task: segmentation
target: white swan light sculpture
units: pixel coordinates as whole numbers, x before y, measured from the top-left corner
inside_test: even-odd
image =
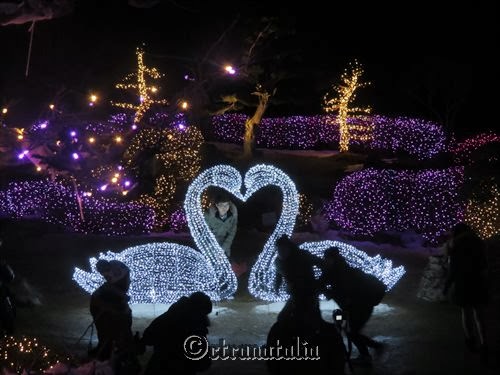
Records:
[[[190,231],[199,251],[183,245],[172,243],[155,243],[137,246],[127,249],[118,254],[110,252],[99,254],[99,258],[121,260],[131,268],[131,303],[169,303],[195,291],[204,291],[215,301],[231,297],[237,289],[237,279],[226,256],[205,221],[201,203],[201,196],[208,187],[215,186],[222,188],[244,202],[258,190],[268,185],[275,185],[281,189],[283,196],[282,212],[275,229],[266,243],[251,271],[249,279],[249,291],[253,296],[269,301],[287,300],[289,296],[284,286],[277,290],[273,289],[276,273],[274,262],[276,255],[275,241],[282,235],[292,236],[299,207],[298,194],[294,183],[284,172],[273,166],[260,164],[253,167],[246,173],[244,181],[246,192],[241,195],[242,179],[240,173],[233,167],[226,165],[215,166],[204,171],[194,180],[188,189],[184,205]],[[372,257],[350,245],[336,241],[306,242],[299,247],[320,257],[331,246],[337,246],[349,264],[377,277],[385,283],[389,291],[405,272],[403,267],[392,268],[392,262],[378,256]],[[76,268],[72,278],[89,293],[93,292],[104,280],[95,268],[97,258],[90,258],[91,273]]]

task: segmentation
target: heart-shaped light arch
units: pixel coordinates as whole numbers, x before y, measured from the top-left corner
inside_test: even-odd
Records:
[[[299,206],[297,190],[292,180],[281,170],[273,166],[261,164],[253,167],[246,173],[244,181],[246,192],[241,194],[242,181],[240,173],[233,167],[226,165],[215,166],[204,171],[194,180],[188,189],[184,205],[191,234],[199,250],[173,243],[147,244],[127,249],[119,254],[114,253],[100,254],[99,258],[121,260],[131,268],[131,303],[170,303],[182,296],[200,290],[205,292],[215,301],[231,297],[237,289],[237,279],[226,256],[205,221],[201,203],[202,194],[210,185],[222,188],[244,202],[254,193],[265,186],[272,185],[279,187],[283,195],[282,211],[276,227],[266,243],[251,271],[249,279],[249,290],[252,295],[267,301],[287,300],[289,296],[283,285],[278,291],[274,289],[276,274],[274,263],[276,256],[275,241],[283,234],[291,236],[294,228]],[[302,243],[299,247],[320,257],[328,247],[337,246],[349,264],[375,276],[385,283],[388,290],[392,288],[405,272],[403,267],[392,268],[392,262],[378,256],[372,257],[350,245],[336,241]],[[96,258],[91,258],[91,274],[76,268],[73,278],[85,291],[92,292],[104,281],[95,269]],[[318,277],[321,272],[317,269]]]

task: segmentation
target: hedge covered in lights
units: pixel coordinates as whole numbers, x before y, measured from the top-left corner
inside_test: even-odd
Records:
[[[80,197],[82,205],[84,220],[81,218],[79,205],[74,189],[61,183],[45,180],[17,182],[9,183],[6,189],[0,192],[0,215],[15,218],[38,218],[53,224],[60,225],[80,233],[91,233],[111,235],[138,234],[149,233],[153,227],[154,213],[152,209],[135,203],[121,203],[101,198],[96,198],[82,194]]]
[[[482,133],[466,139],[458,143],[454,144],[450,147],[450,151],[454,157],[454,161],[458,164],[471,164],[473,160],[474,153],[485,146],[494,145],[498,148],[500,147],[500,135],[493,133]]]
[[[368,149],[388,151],[394,153],[402,152],[422,159],[431,158],[445,150],[445,135],[443,129],[437,124],[423,120],[404,117],[366,116],[361,116],[347,120],[360,125],[373,126],[372,138],[368,141],[353,140],[351,144]],[[339,128],[334,115],[318,115],[314,116],[297,116],[270,118],[263,118],[256,137],[257,145],[264,148],[303,149],[312,149],[324,147],[338,147],[339,139]],[[225,114],[212,117],[212,126],[215,139],[217,141],[241,144],[243,140],[244,126],[247,116],[240,114]]]
[[[454,167],[449,169],[439,170],[411,171],[407,170],[377,170],[371,168],[353,173],[344,178],[336,185],[333,200],[326,205],[325,209],[327,217],[342,228],[355,234],[370,235],[385,231],[396,231],[415,230],[431,243],[436,243],[444,233],[462,218],[464,211],[464,205],[459,198],[459,188],[463,183],[463,167]]]

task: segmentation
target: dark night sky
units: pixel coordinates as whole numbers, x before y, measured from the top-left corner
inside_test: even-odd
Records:
[[[496,90],[498,60],[493,57],[498,41],[497,11],[494,5],[482,5],[477,2],[464,6],[454,5],[442,10],[431,4],[402,2],[397,7],[375,2],[368,6],[356,3],[344,4],[309,1],[294,5],[288,3],[248,1],[164,1],[154,7],[142,9],[128,5],[126,0],[78,0],[72,14],[36,23],[29,78],[24,77],[29,38],[28,24],[0,27],[2,50],[0,81],[0,104],[10,104],[12,116],[49,101],[62,86],[83,97],[91,90],[111,93],[113,87],[135,64],[135,47],[146,42],[146,62],[159,68],[166,76],[166,96],[172,95],[179,87],[189,59],[196,59],[203,55],[238,14],[239,22],[214,55],[213,64],[222,64],[237,58],[241,54],[244,36],[248,34],[259,17],[273,14],[289,20],[296,32],[282,44],[283,49],[301,57],[301,63],[292,64],[293,78],[278,88],[295,102],[283,107],[281,111],[293,114],[318,112],[321,98],[331,82],[337,81],[348,62],[356,58],[364,65],[367,80],[373,84],[359,97],[361,104],[370,104],[378,114],[398,114],[435,118],[426,107],[419,104],[409,91],[427,86],[423,83],[429,80],[441,101],[453,101],[457,98],[463,99],[456,120],[456,129],[477,131],[479,127],[490,128],[491,110],[485,110],[485,105],[492,105],[497,93],[486,95],[485,90]],[[416,97],[425,98],[420,92]]]

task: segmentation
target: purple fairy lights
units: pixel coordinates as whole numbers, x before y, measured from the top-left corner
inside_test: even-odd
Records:
[[[372,235],[378,232],[389,231],[404,231],[410,229],[415,230],[432,244],[436,243],[443,234],[463,217],[464,209],[464,204],[459,198],[459,188],[463,182],[463,167],[454,167],[442,170],[411,171],[407,170],[377,170],[371,168],[350,174],[339,182],[335,188],[333,199],[325,206],[326,216],[342,228],[355,234]]]
[[[367,149],[388,151],[394,153],[405,153],[423,159],[431,158],[445,150],[445,143],[446,137],[442,128],[437,124],[424,120],[405,117],[365,116],[359,116],[348,120],[348,122],[354,122],[361,127],[365,126],[371,129],[372,135],[371,140],[352,140],[351,144]],[[339,137],[339,130],[335,115],[318,115],[314,116],[297,116],[270,118],[263,118],[257,134],[257,143],[258,147],[272,148],[311,149],[325,147],[338,147]],[[240,114],[226,114],[212,117],[212,123],[215,140],[223,142],[242,143],[244,131],[244,126],[247,116]]]
[[[76,232],[112,235],[141,234],[150,232],[154,222],[154,213],[152,209],[136,203],[125,203],[115,202],[102,198],[95,198],[89,193],[79,192],[79,199],[77,198],[73,187],[67,186],[60,183],[46,180],[15,182],[9,183],[6,189],[0,192],[0,215],[16,218],[35,218],[68,228]]]

